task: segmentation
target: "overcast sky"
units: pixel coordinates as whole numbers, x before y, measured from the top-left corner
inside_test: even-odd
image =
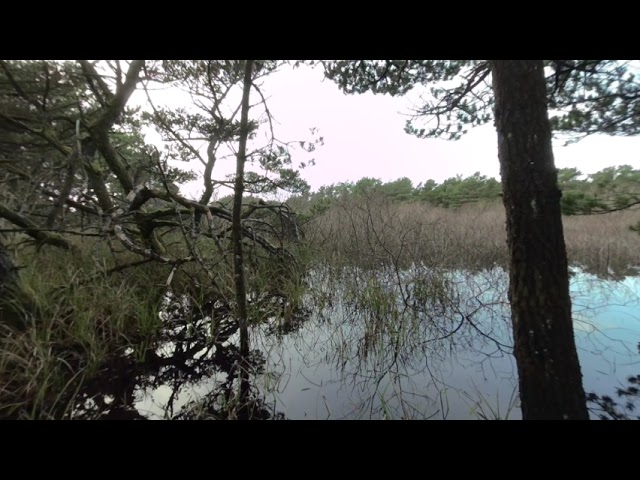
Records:
[[[264,79],[263,90],[268,97],[268,106],[277,123],[275,134],[281,140],[311,140],[309,129],[315,126],[324,140],[324,145],[311,154],[299,151],[294,152],[294,160],[304,161],[310,158],[316,159],[316,165],[303,170],[302,175],[315,191],[321,186],[344,181],[356,181],[365,176],[378,178],[387,181],[407,176],[416,184],[431,178],[439,182],[458,174],[466,176],[478,171],[485,175],[499,178],[496,134],[492,124],[473,129],[459,141],[419,139],[404,132],[404,127],[411,104],[409,99],[369,94],[346,96],[333,82],[323,79],[322,69],[303,67],[293,70],[288,67]],[[585,173],[592,173],[608,166],[628,164],[640,169],[640,138],[593,136],[565,148],[560,141],[555,141],[554,153],[557,167],[576,167]],[[218,178],[233,171],[233,161],[217,163]],[[199,180],[183,187],[185,193],[196,196],[202,187]],[[178,94],[174,96],[170,104],[179,103]],[[192,163],[197,172],[203,168]]]

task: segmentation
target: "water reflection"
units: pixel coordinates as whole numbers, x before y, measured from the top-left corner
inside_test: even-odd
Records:
[[[230,307],[221,301],[197,307],[184,298],[174,298],[169,295],[162,315],[166,327],[157,346],[144,351],[141,359],[130,350],[111,359],[100,374],[79,393],[73,417],[83,419],[147,419],[152,418],[195,419],[255,419],[284,418],[271,406],[266,404],[255,387],[250,384],[245,386],[246,390],[242,404],[237,402],[241,373],[240,364],[245,368],[250,379],[262,374],[266,361],[262,351],[252,349],[248,358],[242,359],[236,346],[238,326],[231,315]]]
[[[517,370],[513,355],[507,290],[508,274],[500,267],[473,273],[466,271],[438,271],[416,264],[405,270],[320,269],[309,274],[304,306],[292,308],[285,297],[254,299],[254,308],[264,312],[264,321],[251,327],[251,355],[242,363],[237,347],[238,329],[229,305],[218,300],[197,308],[186,299],[168,297],[163,314],[165,330],[158,343],[142,352],[126,352],[110,361],[102,373],[79,393],[74,418],[275,419],[412,419],[521,418],[517,394]],[[619,281],[604,281],[577,269],[572,273],[571,288],[577,341],[586,391],[613,392],[640,368],[636,345],[640,340],[640,277],[626,277]],[[245,401],[239,402],[242,379],[246,390]],[[247,364],[247,372],[241,371],[239,365]]]
[[[261,348],[270,349],[268,361],[274,373],[264,391],[272,389],[274,401],[292,418],[431,418],[454,419],[477,418],[521,418],[517,396],[517,371],[512,352],[509,312],[506,296],[508,275],[501,268],[474,274],[466,272],[437,272],[438,282],[431,282],[427,276],[435,274],[422,266],[413,266],[393,282],[394,272],[381,270],[375,278],[356,269],[345,272],[339,280],[316,279],[315,289],[320,292],[325,284],[339,285],[329,302],[325,291],[311,296],[319,300],[312,306],[313,318],[299,334],[288,336],[276,347],[266,338]],[[640,282],[638,278],[627,278],[619,282],[606,282],[575,269],[572,284],[577,338],[586,391],[612,392],[623,383],[628,375],[637,373],[638,361],[635,345],[640,338]],[[414,294],[421,289],[428,290],[428,295]],[[389,298],[383,294],[393,292]]]
[[[495,396],[493,386],[505,384],[511,395],[514,390],[515,364],[512,358],[508,319],[502,300],[493,285],[502,279],[492,270],[483,278],[459,272],[433,272],[419,265],[402,272],[399,280],[392,271],[379,270],[375,276],[357,269],[343,271],[340,278],[329,281],[317,272],[310,299],[313,317],[298,334],[288,336],[276,345],[258,331],[254,335],[257,345],[269,350],[268,363],[273,373],[262,391],[271,391],[273,399],[292,418],[335,418],[339,419],[394,418],[456,418],[459,411],[478,409],[478,399]],[[464,386],[464,381],[472,371],[476,386]],[[329,302],[323,286],[331,285],[335,292]]]

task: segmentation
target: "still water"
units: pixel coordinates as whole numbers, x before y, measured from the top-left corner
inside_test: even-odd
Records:
[[[478,272],[430,272],[425,267],[415,266],[398,274],[392,271],[348,271],[339,275],[317,272],[311,275],[304,306],[286,320],[276,313],[251,330],[251,390],[257,418],[318,419],[521,419],[506,292],[509,276],[500,268]],[[185,300],[168,299],[166,312],[167,338],[140,363],[125,359],[94,391],[84,392],[78,417],[137,418],[231,418],[224,413],[233,400],[234,366],[237,356],[237,330],[224,305],[212,305],[207,315],[194,316]],[[582,368],[585,391],[615,397],[616,388],[626,386],[627,377],[640,373],[640,276],[608,282],[574,268],[571,283],[575,334]]]

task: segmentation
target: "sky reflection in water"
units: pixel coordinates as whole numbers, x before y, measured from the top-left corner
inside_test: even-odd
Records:
[[[419,289],[434,285],[424,269],[417,267],[403,272],[401,292],[391,272],[378,272],[373,282],[371,272],[351,271],[342,284],[317,273],[311,280],[312,293],[307,298],[308,315],[281,334],[275,327],[277,319],[252,329],[251,339],[255,369],[250,381],[262,418],[314,419],[432,419],[521,418],[517,395],[517,371],[512,349],[509,310],[506,300],[507,274],[499,268],[478,273],[446,272],[444,285],[425,302],[419,302]],[[574,269],[571,281],[575,332],[586,392],[613,395],[616,387],[624,386],[626,377],[640,372],[640,356],[636,347],[640,340],[640,277],[628,277],[621,281],[606,281]],[[229,367],[233,362],[237,332],[232,326],[215,346],[206,348],[193,336],[189,348],[179,347],[181,355],[174,355],[175,343],[165,344],[159,357],[180,357],[181,364],[167,359],[154,375],[139,373],[133,394],[135,410],[147,418],[185,417],[183,406],[190,412],[215,411],[206,418],[218,417],[221,390],[229,379]],[[209,316],[189,327],[191,332],[210,328]]]

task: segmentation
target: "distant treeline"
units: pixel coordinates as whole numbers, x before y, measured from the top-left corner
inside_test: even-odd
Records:
[[[623,209],[629,206],[640,203],[640,170],[635,169],[628,165],[623,165],[606,168],[594,174],[584,175],[576,168],[567,168],[559,170],[558,175],[559,186],[563,192],[562,205],[563,213],[568,215],[577,214],[587,214],[614,209]]]
[[[344,200],[350,197],[375,195],[379,197],[385,197],[394,202],[422,202],[445,208],[456,208],[468,203],[498,201],[503,193],[499,180],[476,173],[465,178],[460,175],[446,179],[441,184],[431,179],[414,186],[410,178],[405,177],[385,183],[380,179],[365,177],[356,182],[343,182],[321,187],[317,192],[309,193],[292,199],[297,207],[301,206],[298,202],[302,201],[315,212],[328,208],[336,200]],[[627,165],[606,168],[594,174],[585,175],[575,168],[558,169],[559,188],[563,191],[562,206],[564,215],[588,214],[600,211],[623,208],[640,202],[640,171]]]

